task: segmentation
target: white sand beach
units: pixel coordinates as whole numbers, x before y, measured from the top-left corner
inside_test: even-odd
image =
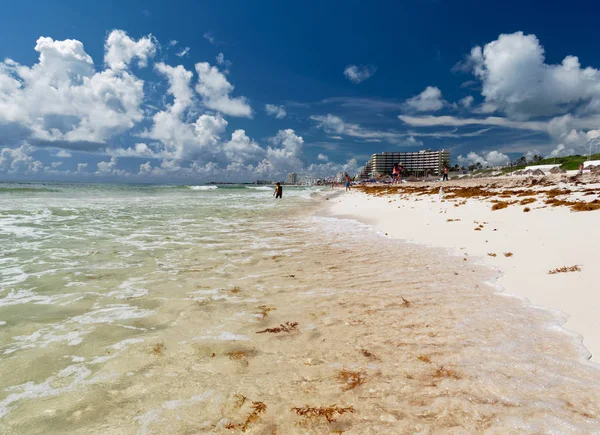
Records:
[[[553,206],[545,203],[550,198],[569,201],[597,201],[600,190],[594,179],[582,184],[563,177],[545,177],[543,183],[538,184],[535,179],[515,178],[452,181],[448,183],[408,183],[400,187],[382,187],[379,192],[374,188],[368,193],[355,189],[346,194],[331,198],[332,204],[327,213],[331,216],[353,219],[369,224],[391,237],[432,246],[450,248],[454,254],[463,256],[467,262],[483,263],[500,271],[498,283],[509,294],[528,299],[534,305],[560,311],[565,320],[564,329],[580,335],[594,362],[600,362],[600,292],[598,262],[600,255],[600,210],[577,212],[572,210],[568,203]],[[498,194],[488,197],[452,198],[452,187],[479,187]],[[552,269],[576,266],[581,270],[549,274]],[[499,200],[510,204],[505,209],[492,210],[493,202]],[[412,189],[429,189],[430,194],[420,195],[418,191],[407,192]],[[564,194],[556,197],[557,189],[564,189]],[[446,191],[441,197],[438,189],[443,186]],[[402,252],[384,254],[402,256]],[[582,349],[585,359],[590,355]]]

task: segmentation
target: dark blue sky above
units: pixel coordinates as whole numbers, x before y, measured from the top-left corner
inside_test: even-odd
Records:
[[[99,73],[106,69],[105,44],[111,31],[122,29],[133,42],[152,34],[155,48],[143,67],[133,60],[126,70],[144,83],[139,113],[128,129],[118,128],[89,140],[68,138],[64,127],[60,138],[36,132],[36,119],[44,118],[43,128],[49,133],[53,122],[95,122],[96,117],[83,109],[59,114],[53,108],[0,118],[1,149],[0,178],[115,178],[122,171],[135,179],[200,181],[207,179],[276,177],[295,168],[282,163],[287,154],[299,172],[321,173],[357,169],[373,152],[451,148],[453,162],[500,164],[528,152],[545,155],[584,151],[597,139],[600,87],[597,21],[600,11],[598,2],[436,1],[261,1],[253,2],[231,1],[108,1],[98,2],[65,1],[59,2],[23,1],[5,4],[0,32],[0,57],[30,68],[39,62],[40,52],[33,50],[39,37],[80,41]],[[218,138],[208,144],[197,139],[168,139],[156,132],[154,115],[174,104],[166,75],[157,74],[155,64],[180,65],[192,73],[190,89],[199,82],[195,65],[202,61],[216,67],[233,87],[230,98],[244,97],[253,114],[246,117],[218,107],[197,94],[178,119],[191,126],[201,114],[226,119],[226,127],[211,132]],[[43,91],[24,95],[10,93],[0,85],[0,99],[7,114],[18,104],[34,104]],[[31,85],[14,68],[4,65],[4,74],[22,83],[21,91]],[[112,153],[110,149],[127,149],[143,142],[153,153]],[[355,80],[343,71],[352,66],[367,74]],[[282,106],[285,116],[266,113],[266,105]],[[243,128],[246,138],[233,144],[232,133]],[[577,56],[578,65],[562,63],[566,56]],[[103,173],[96,164],[115,160]],[[482,57],[471,55],[473,47],[481,47]],[[221,52],[227,64],[215,61]],[[56,158],[62,148],[68,157]],[[189,50],[183,57],[176,56],[188,46]],[[16,154],[18,148],[31,159]],[[139,166],[150,161],[143,172]]]

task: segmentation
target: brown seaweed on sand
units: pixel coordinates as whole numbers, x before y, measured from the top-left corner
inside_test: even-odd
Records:
[[[354,413],[355,409],[351,406],[347,407],[340,407],[335,404],[325,407],[314,407],[307,405],[303,407],[295,407],[291,408],[291,412],[295,412],[298,416],[304,417],[308,419],[312,419],[325,418],[328,423],[332,423],[336,421],[335,416],[336,414],[341,415],[348,413]]]
[[[341,388],[346,391],[353,389],[364,383],[366,379],[366,375],[363,370],[357,371],[345,369],[341,369],[336,377],[340,382],[345,385]]]
[[[563,273],[581,271],[580,267],[576,265],[568,267],[565,266],[551,270],[547,274],[552,274]]]
[[[230,423],[226,424],[225,428],[230,430],[237,429],[242,429],[240,430],[245,433],[251,423],[256,422],[260,418],[260,414],[264,414],[266,412],[267,406],[264,402],[253,401],[251,406],[252,410],[248,415],[243,423],[236,424]],[[236,397],[239,396],[243,397],[242,405],[248,399],[243,396],[237,394]]]
[[[248,366],[249,362],[248,361],[249,358],[256,355],[257,352],[254,350],[234,350],[236,351],[231,351],[226,354],[230,360],[238,362],[244,366]]]
[[[361,349],[360,352],[362,355],[371,360],[379,360],[379,358],[371,352],[366,349]]]
[[[158,343],[154,345],[152,349],[152,354],[156,355],[157,356],[161,356],[163,353],[166,347],[165,346],[163,343]]]
[[[262,316],[263,319],[268,316],[269,312],[276,310],[277,309],[273,307],[269,307],[265,305],[262,305],[257,308],[260,310],[257,314],[261,316]]]
[[[450,368],[447,368],[443,366],[439,366],[436,370],[433,375],[434,378],[451,378],[459,380],[463,377],[456,371]]]
[[[295,331],[297,331],[298,322],[285,322],[285,324],[280,324],[280,326],[278,327],[272,328],[268,328],[260,331],[256,331],[257,334],[266,333],[277,333],[284,332],[289,333]]]

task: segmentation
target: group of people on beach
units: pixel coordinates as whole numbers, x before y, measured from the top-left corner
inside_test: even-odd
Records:
[[[402,163],[396,163],[393,165],[392,174],[392,184],[395,184],[402,183],[402,177],[404,170]]]

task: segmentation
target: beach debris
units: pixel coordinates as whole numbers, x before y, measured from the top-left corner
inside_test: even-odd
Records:
[[[270,312],[276,310],[276,308],[267,306],[265,305],[261,305],[257,308],[260,310],[257,314],[260,315],[262,319],[266,318]]]
[[[426,363],[431,363],[431,360],[429,356],[425,355],[418,355],[417,358],[419,360]]]
[[[362,355],[371,360],[379,360],[379,358],[371,352],[365,349],[361,349],[360,352]]]
[[[535,198],[527,198],[522,200],[518,203],[521,205],[527,205],[535,202],[538,200]]]
[[[365,382],[366,378],[366,373],[362,370],[350,370],[344,368],[338,372],[336,377],[343,385],[342,390],[347,391],[353,389],[361,385]]]
[[[241,394],[234,394],[234,408],[235,408],[239,409],[240,408],[245,404],[248,399],[247,397]]]
[[[511,202],[499,201],[492,206],[492,211],[494,211],[506,208],[511,204],[512,204]]]
[[[447,219],[446,222],[456,222],[461,221],[461,219]]]
[[[529,212],[532,210],[528,207],[525,207],[523,210],[523,212]]]
[[[152,354],[156,356],[162,356],[164,351],[166,348],[163,342],[154,345],[152,349]]]
[[[411,305],[411,302],[407,300],[402,296],[399,297],[401,297],[403,306],[408,307],[412,306]]]
[[[291,408],[291,412],[293,412],[302,417],[309,419],[314,419],[325,418],[328,423],[332,423],[336,421],[335,416],[336,414],[341,416],[346,413],[354,413],[355,409],[351,406],[347,407],[341,407],[335,404],[325,407],[315,407],[308,405],[301,407],[295,407]]]
[[[266,412],[267,406],[264,402],[253,401],[251,407],[252,411],[248,415],[243,423],[234,424],[232,423],[225,424],[225,428],[231,430],[235,429],[239,429],[243,432],[246,432],[251,423],[258,421],[260,417],[260,414],[264,414]],[[244,399],[240,407],[246,402],[247,398],[241,395],[235,395],[237,400],[237,396],[240,396]]]
[[[511,252],[505,252],[503,255],[508,258],[508,257],[512,257],[513,255],[513,253]]]
[[[492,257],[496,257],[498,255],[495,253],[487,253],[488,256]]]
[[[565,266],[551,270],[547,273],[550,274],[564,273],[571,272],[576,272],[581,271],[580,267],[576,265],[568,267]]]
[[[248,358],[255,355],[257,351],[253,350],[234,350],[236,351],[231,351],[226,354],[230,360],[239,362],[240,364],[244,366],[248,366],[249,365]]]
[[[459,380],[463,377],[456,371],[450,368],[446,368],[446,367],[442,365],[437,368],[433,375],[434,378],[451,378]]]
[[[295,331],[297,331],[298,322],[285,322],[285,324],[280,324],[280,327],[270,328],[255,332],[258,334],[267,333],[277,333],[284,332],[289,333]]]
[[[233,294],[237,294],[241,292],[241,288],[238,286],[234,286],[233,288],[228,291]]]

